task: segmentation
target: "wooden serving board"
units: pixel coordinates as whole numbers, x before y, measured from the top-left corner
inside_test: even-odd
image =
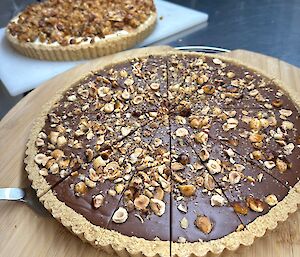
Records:
[[[114,257],[98,251],[74,236],[53,218],[38,215],[24,203],[0,201],[0,256],[29,256],[33,257],[42,256],[50,257],[59,256],[86,256]],[[22,99],[0,122],[0,187],[27,187],[29,183],[23,165],[25,145],[34,117],[39,113],[41,107],[55,92],[62,84],[69,83],[91,70],[95,70],[99,63],[107,62],[121,55],[131,56],[132,52],[143,52],[142,48],[121,53],[112,56],[101,58],[77,67],[58,76],[46,82]],[[289,217],[287,221],[279,225],[274,231],[268,232],[266,236],[256,240],[251,247],[241,247],[235,252],[224,252],[221,257],[283,257],[300,257],[300,210]],[[272,76],[281,80],[292,89],[300,98],[300,69],[279,60],[259,54],[242,50],[236,50],[226,54],[253,66],[259,68]],[[164,51],[169,47],[160,47],[159,50]],[[23,74],[16,74],[17,77]]]

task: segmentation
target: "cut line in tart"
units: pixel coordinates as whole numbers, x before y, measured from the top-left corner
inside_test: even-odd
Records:
[[[299,200],[299,117],[298,106],[291,99],[284,86],[270,79],[262,73],[230,59],[215,55],[171,52],[140,55],[129,59],[124,58],[101,68],[72,85],[67,85],[44,109],[34,126],[27,146],[26,169],[42,203],[62,224],[82,239],[107,252],[135,256],[204,256],[210,252],[217,254],[226,249],[235,250],[241,245],[251,245],[256,237],[263,236],[267,229],[274,229],[279,221],[284,221],[290,213],[296,211]]]
[[[155,27],[157,16],[155,6],[152,0],[144,0],[140,1],[134,0],[115,0],[111,1],[91,0],[61,1],[63,0],[48,0],[30,5],[9,22],[6,31],[6,36],[11,45],[20,53],[29,57],[38,59],[55,61],[78,60],[94,58],[118,52],[132,47],[149,35]]]

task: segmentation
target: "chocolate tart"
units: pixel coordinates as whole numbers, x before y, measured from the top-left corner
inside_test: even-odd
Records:
[[[166,53],[144,54],[120,59],[93,72],[71,85],[67,85],[46,105],[34,124],[27,146],[25,163],[29,178],[41,201],[57,220],[83,240],[106,252],[127,256],[204,256],[210,253],[218,254],[226,249],[235,250],[241,245],[251,245],[256,238],[264,235],[267,230],[276,228],[278,222],[286,220],[289,213],[295,212],[300,201],[299,148],[299,122],[298,101],[285,86],[259,71],[233,60],[221,56],[171,51]]]
[[[70,1],[47,0],[40,3],[32,4],[10,21],[6,30],[6,37],[13,47],[22,54],[32,58],[55,61],[90,59],[118,52],[132,47],[150,34],[155,27],[157,15],[153,1],[149,0],[138,1],[134,0],[122,1],[117,0],[111,1],[84,1],[82,0]]]

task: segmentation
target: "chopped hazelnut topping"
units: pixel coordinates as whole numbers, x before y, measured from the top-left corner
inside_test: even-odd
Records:
[[[162,200],[156,199],[151,199],[150,202],[150,206],[153,212],[158,216],[162,216],[165,212],[165,204]]]
[[[210,174],[206,173],[204,176],[204,185],[205,189],[206,189],[210,191],[214,190],[216,185],[215,186],[215,182],[213,178]]]
[[[233,207],[235,212],[243,215],[247,215],[248,213],[248,208],[244,203],[238,202],[234,202],[233,204],[232,202],[232,207]]]
[[[183,196],[189,197],[194,195],[196,191],[196,189],[194,185],[182,185],[178,186],[178,187]]]
[[[138,196],[134,201],[134,204],[136,208],[136,209],[141,210],[145,210],[149,204],[150,202],[149,198],[148,197],[144,195],[142,195]]]
[[[120,224],[125,222],[128,218],[128,213],[126,209],[122,207],[119,207],[115,212],[112,217],[112,220],[115,224],[116,223]]]
[[[268,195],[265,199],[265,202],[270,206],[275,206],[278,202],[277,197],[273,194]]]
[[[198,229],[203,232],[203,233],[208,234],[212,231],[213,225],[210,219],[206,216],[198,216],[195,221],[195,224]]]
[[[208,134],[204,132],[200,132],[196,134],[195,135],[195,141],[198,143],[206,145],[208,140]]]
[[[75,186],[74,188],[76,195],[82,195],[86,193],[87,189],[87,187],[85,183],[81,181],[82,182],[78,182]]]
[[[231,184],[235,184],[239,183],[241,179],[241,175],[240,173],[235,171],[231,171],[229,174],[229,181]]]
[[[211,198],[211,206],[224,206],[227,202],[225,198],[223,196],[216,194],[217,195],[213,195]]]
[[[104,202],[104,196],[100,194],[99,194],[93,197],[93,205],[96,209],[102,206]]]
[[[250,208],[252,210],[256,212],[263,212],[265,208],[265,207],[264,203],[260,200],[252,197],[247,197],[246,202],[247,200],[247,204]]]
[[[188,135],[189,133],[187,129],[183,128],[178,128],[176,131],[176,136],[179,137],[184,137]]]
[[[215,160],[210,159],[207,164],[207,167],[209,171],[213,174],[220,173],[222,169],[219,163]]]
[[[188,219],[184,217],[183,217],[180,222],[180,224],[181,228],[186,229],[188,228],[189,224]]]

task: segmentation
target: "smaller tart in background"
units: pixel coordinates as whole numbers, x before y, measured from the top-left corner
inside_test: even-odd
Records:
[[[154,28],[156,21],[156,12],[154,4],[152,0],[145,0],[141,1],[131,0],[125,2],[116,0],[112,1],[94,1],[90,0],[86,1],[81,0],[71,1],[48,0],[43,2],[30,5],[10,21],[6,30],[6,37],[13,47],[22,54],[32,58],[56,61],[90,59],[118,52],[132,47],[150,34]]]

